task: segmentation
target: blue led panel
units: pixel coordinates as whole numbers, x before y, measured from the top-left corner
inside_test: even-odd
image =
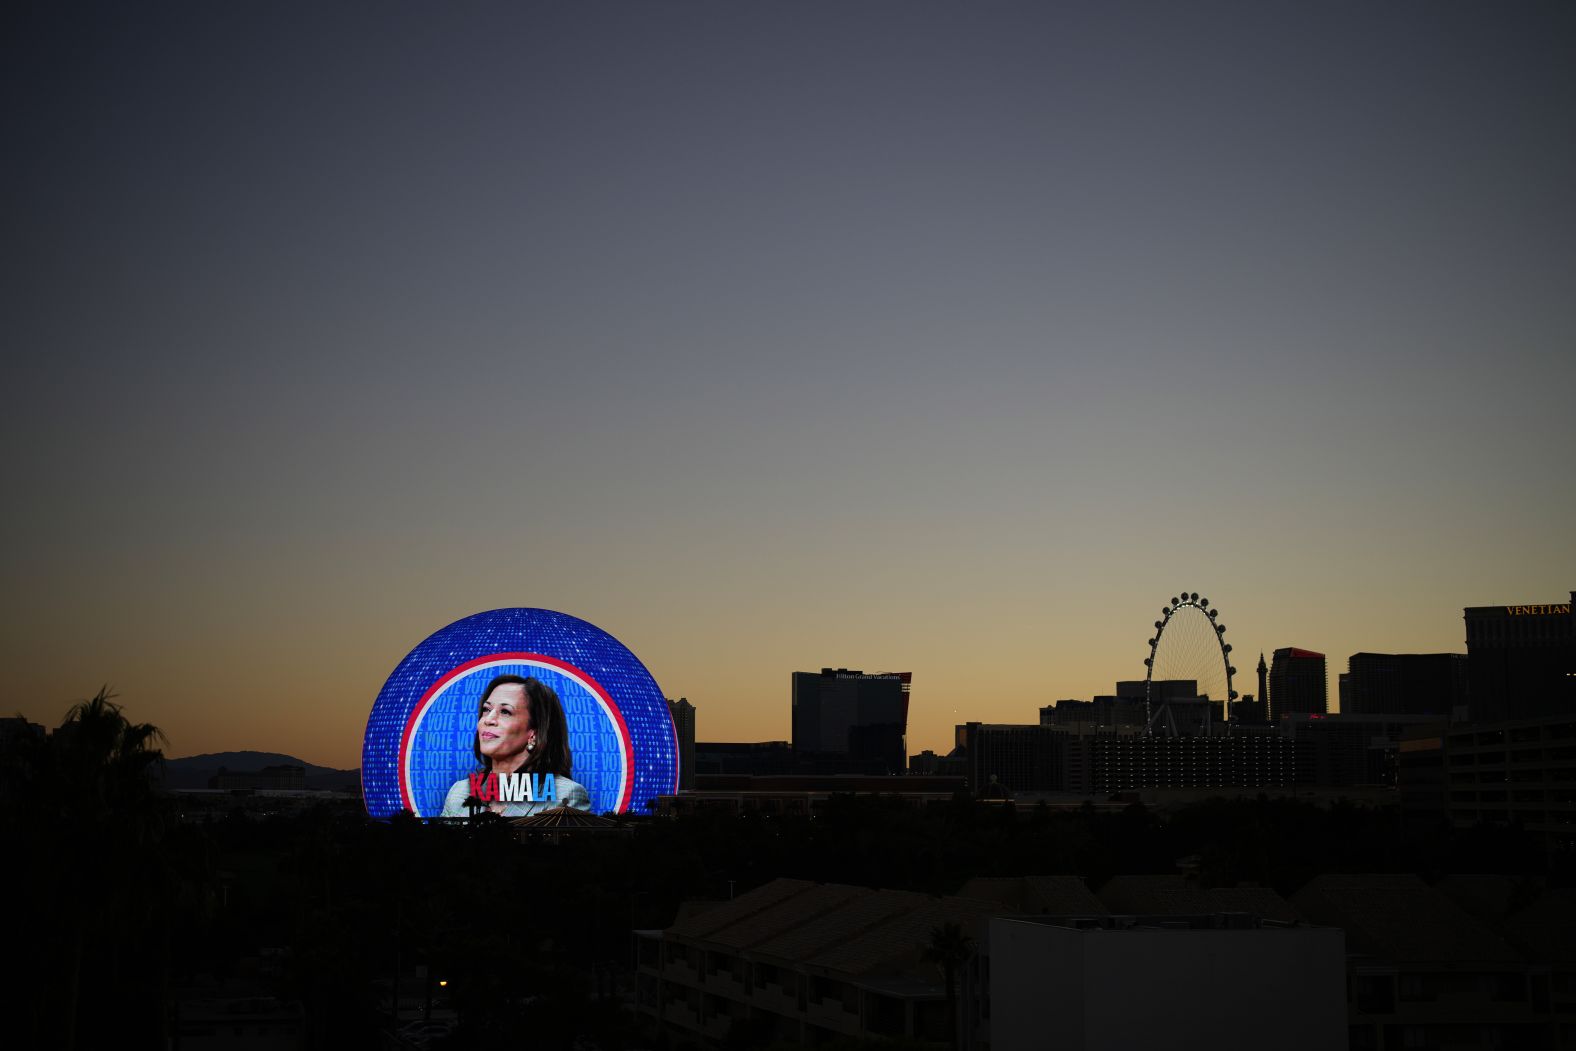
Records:
[[[563,707],[573,762],[572,779],[587,788],[593,812],[647,812],[654,796],[676,792],[679,776],[676,734],[664,696],[643,664],[614,637],[575,617],[543,609],[511,608],[475,614],[435,632],[409,653],[388,678],[370,713],[364,738],[362,775],[365,804],[372,817],[386,818],[405,808],[424,818],[439,815],[450,786],[481,769],[473,752],[479,700],[487,684],[500,673],[538,679],[556,692]]]

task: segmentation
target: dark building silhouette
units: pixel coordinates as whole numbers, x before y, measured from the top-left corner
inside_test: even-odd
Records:
[[[1256,699],[1253,694],[1243,696],[1239,701],[1231,702],[1229,706],[1231,722],[1235,724],[1262,724],[1268,722],[1268,707],[1266,702]]]
[[[873,796],[919,808],[947,803],[966,788],[964,776],[910,774],[906,776],[844,774],[730,775],[700,773],[694,791],[658,796],[652,802],[653,813],[664,818],[698,810],[738,814],[749,812],[805,816],[821,812],[832,799],[854,796]]]
[[[686,698],[682,697],[676,701],[669,699],[668,704],[673,720],[678,744],[680,779],[680,789],[693,788],[696,765],[695,708]]]
[[[1576,590],[1568,603],[1471,607],[1464,610],[1470,679],[1469,713],[1472,722],[1492,722],[1576,713]]]
[[[1148,682],[1141,680],[1117,681],[1116,697],[1144,706],[1146,725],[1152,720],[1155,731],[1175,735],[1190,736],[1207,734],[1210,726],[1220,727],[1226,713],[1224,698],[1212,698],[1200,692],[1197,679],[1159,679]]]
[[[939,756],[936,752],[927,749],[918,754],[909,757],[908,772],[909,776],[924,775],[947,775],[967,778],[967,766],[965,756],[951,754]]]
[[[1437,1048],[1568,1048],[1573,1006],[1568,992],[1569,963],[1548,957],[1533,938],[1519,947],[1504,936],[1548,924],[1548,906],[1523,911],[1493,926],[1475,917],[1451,899],[1449,879],[1432,888],[1416,875],[1382,874],[1328,874],[1315,877],[1290,897],[1290,904],[1307,922],[1343,930],[1346,938],[1348,1047],[1356,1051],[1412,1047]]]
[[[797,772],[794,752],[787,741],[769,741],[765,742],[696,742],[694,770],[699,775],[737,775],[760,776],[791,774]]]
[[[1244,734],[1227,736],[1087,736],[1069,743],[1084,754],[1067,758],[1068,790],[1097,795],[1161,788],[1260,788],[1293,786],[1295,774],[1295,743],[1287,737],[1269,735]]]
[[[1568,855],[1576,851],[1576,714],[1501,722],[1413,727],[1400,743],[1400,796],[1407,815],[1419,818],[1446,818],[1457,828],[1465,829],[1481,824],[1518,826],[1545,841],[1553,854]]]
[[[1464,715],[1468,688],[1468,659],[1466,654],[1403,654],[1357,653],[1349,658],[1347,674],[1342,676],[1341,713],[1353,715],[1382,715],[1436,716],[1448,719],[1457,714]]]
[[[969,786],[976,794],[995,783],[1010,792],[1052,792],[1065,790],[1063,767],[1069,732],[1055,727],[1042,725],[990,724],[971,722],[957,728],[957,740],[967,759]]]
[[[851,760],[860,767],[878,763],[888,773],[902,773],[906,765],[906,726],[910,673],[865,673],[844,668],[823,668],[819,673],[795,672],[792,677],[792,734],[796,756]]]
[[[1208,695],[1200,694],[1197,679],[1158,679],[1148,682],[1141,680],[1126,680],[1115,682],[1116,697],[1138,701],[1148,700],[1155,704],[1192,700]],[[1218,701],[1222,698],[1212,698]]]
[[[1040,709],[1039,722],[1041,726],[1053,726],[1078,733],[1142,733],[1150,719],[1167,712],[1164,722],[1183,734],[1202,733],[1206,707],[1217,725],[1225,711],[1220,700],[1199,695],[1197,680],[1126,680],[1115,683],[1115,694],[1095,696],[1091,701],[1061,700]]]
[[[1189,915],[1022,915],[992,919],[979,969],[988,973],[988,999],[979,995],[978,1010],[988,1023],[988,1040],[958,1045],[970,1051],[1128,1051],[1151,1048],[1228,1051],[1274,1047],[1283,1051],[1323,1051],[1346,1047],[1344,940],[1341,930],[1275,921],[1251,913],[1211,911]],[[1229,999],[1223,1004],[1221,975],[1230,975]]]
[[[954,923],[978,946],[990,915],[1008,910],[994,902],[780,878],[704,910],[685,908],[665,931],[636,931],[637,1008],[678,1044],[718,1047],[740,1019],[764,1034],[759,1046],[811,1046],[835,1040],[862,1041],[893,1038],[906,1044],[950,1045],[953,1035],[944,976],[922,956],[935,928]],[[960,1010],[960,1021],[973,1016]]]
[[[1327,713],[1327,680],[1325,655],[1311,650],[1289,647],[1275,650],[1269,674],[1269,693],[1267,698],[1271,719],[1278,721],[1284,716],[1294,713]]]
[[[1404,735],[1415,725],[1434,723],[1428,715],[1367,714],[1342,712],[1338,714],[1292,713],[1278,725],[1279,731],[1295,742],[1296,782],[1300,785],[1335,787],[1366,785],[1396,786],[1398,757]]]
[[[1040,726],[1052,726],[1074,732],[1138,733],[1143,730],[1146,721],[1144,700],[1103,694],[1090,701],[1064,699],[1040,708]]]
[[[635,1008],[667,1037],[696,1046],[732,1046],[727,1037],[750,1025],[762,1047],[877,1046],[877,1041],[970,1051],[1057,1048],[1103,1051],[1149,1046],[1234,1050],[1272,1045],[1290,1051],[1342,1047],[1344,958],[1342,932],[1240,912],[1248,898],[1185,892],[1149,896],[1203,902],[1208,910],[1191,915],[1112,915],[1076,876],[1046,876],[1015,880],[973,879],[953,896],[778,878],[726,901],[685,906],[668,929],[635,931]],[[970,941],[952,983],[926,953],[949,927]],[[1243,999],[1224,1011],[1215,1000],[1224,974]],[[1133,1008],[1133,988],[1142,989],[1146,1011]]]

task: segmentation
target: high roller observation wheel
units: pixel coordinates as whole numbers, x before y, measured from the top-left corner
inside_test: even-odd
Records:
[[[1179,614],[1189,616],[1186,610],[1197,610],[1205,616],[1212,628],[1225,676],[1226,696],[1224,704],[1226,725],[1229,733],[1230,723],[1230,703],[1238,699],[1238,693],[1232,686],[1236,669],[1231,663],[1232,646],[1224,639],[1226,626],[1218,621],[1219,611],[1210,607],[1208,598],[1201,598],[1199,593],[1182,592],[1179,596],[1173,596],[1168,606],[1161,608],[1162,619],[1154,622],[1155,635],[1148,640],[1150,653],[1144,662],[1146,667],[1145,686],[1146,709],[1154,710],[1154,675],[1156,659],[1161,641],[1167,629]],[[1210,706],[1205,706],[1205,736],[1210,734]],[[1146,720],[1146,732],[1153,733],[1153,715]]]

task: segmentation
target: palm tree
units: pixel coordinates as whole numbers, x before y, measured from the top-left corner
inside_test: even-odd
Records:
[[[157,797],[153,774],[162,763],[163,733],[151,724],[129,722],[106,685],[91,698],[73,706],[39,758],[46,767],[33,784],[44,793],[31,804],[53,815],[51,841],[58,879],[55,889],[71,906],[61,911],[71,917],[61,1046],[69,1050],[76,1045],[84,949],[90,937],[102,947],[118,932],[135,939],[149,928],[159,928],[171,877],[156,849],[166,828],[166,809]],[[115,903],[98,874],[107,869],[118,869],[130,879],[114,889],[125,899]],[[128,923],[138,931],[114,931]]]
[[[959,923],[949,921],[932,929],[929,943],[923,953],[925,959],[938,965],[944,974],[951,1044],[955,1051],[959,1046],[956,982],[957,972],[974,954],[975,944]]]

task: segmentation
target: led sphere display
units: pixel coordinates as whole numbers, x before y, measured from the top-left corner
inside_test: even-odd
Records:
[[[665,697],[644,665],[616,638],[575,617],[543,609],[511,608],[479,613],[447,625],[416,646],[389,675],[369,715],[363,746],[362,776],[365,804],[372,817],[385,818],[406,809],[420,817],[462,817],[484,808],[509,816],[524,816],[560,804],[594,812],[648,812],[653,797],[676,792],[679,777],[676,733]]]

